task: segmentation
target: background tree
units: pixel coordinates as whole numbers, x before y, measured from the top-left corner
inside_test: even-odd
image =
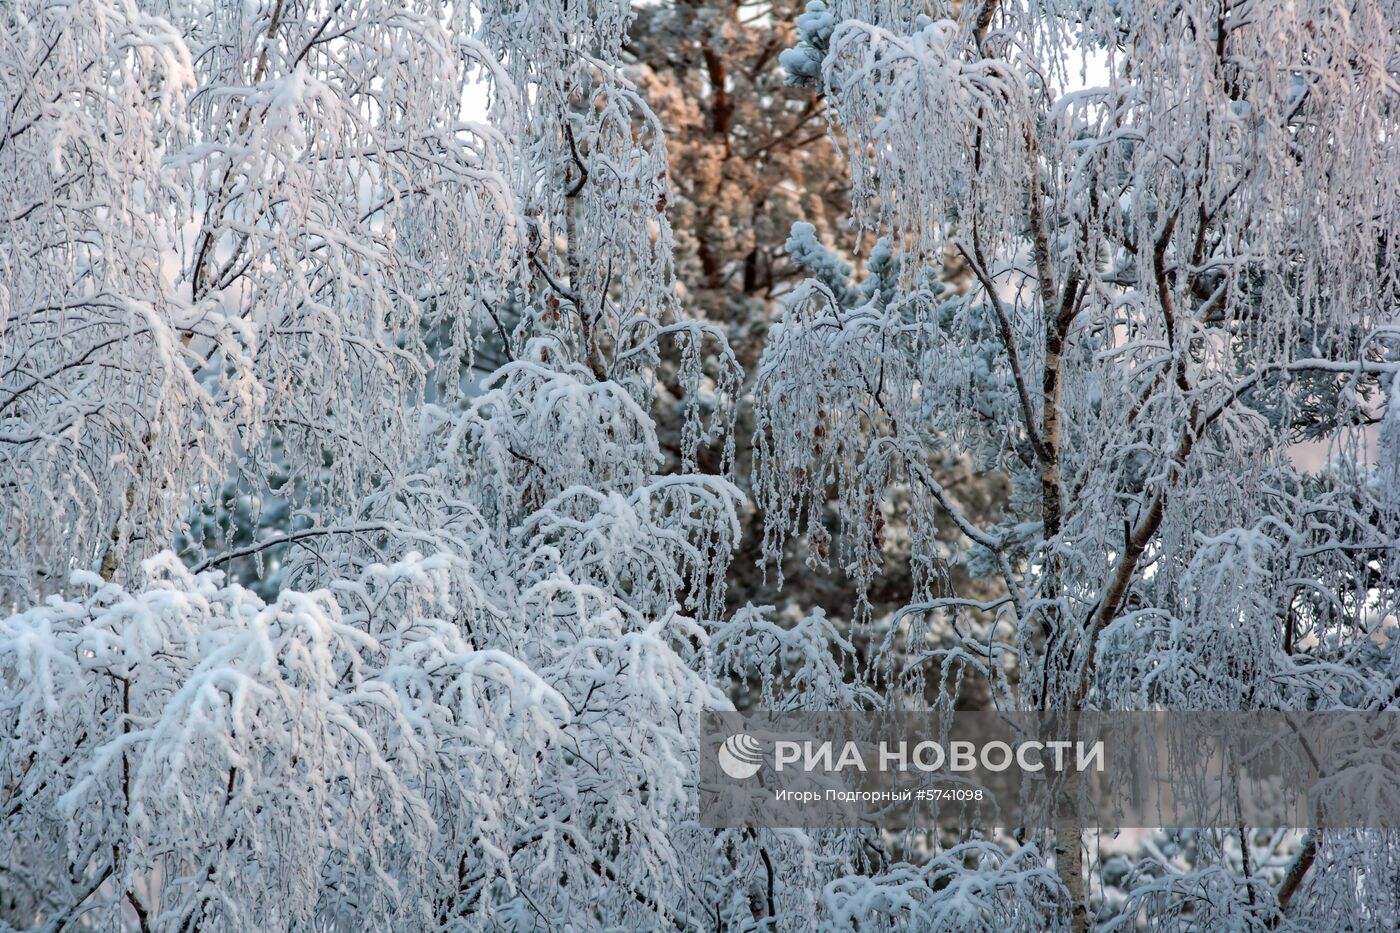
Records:
[[[791,85],[778,57],[798,40],[795,20],[801,5],[764,2],[670,2],[638,7],[624,50],[641,91],[666,128],[672,189],[670,211],[676,235],[676,273],[682,302],[690,315],[721,325],[750,385],[771,323],[781,314],[781,299],[818,266],[843,281],[863,278],[859,230],[850,219],[849,178],[842,152],[828,122],[824,98]],[[740,511],[744,530],[729,576],[728,603],[736,611],[748,604],[776,606],[780,615],[796,620],[817,607],[837,620],[862,647],[867,634],[850,625],[864,615],[886,616],[906,603],[910,597],[909,542],[901,501],[886,510],[882,570],[862,592],[845,573],[829,571],[820,532],[814,542],[792,541],[776,568],[769,566],[763,551],[765,514],[749,505]],[[963,507],[978,516],[994,515],[1005,492],[1003,477],[954,458],[933,468]],[[754,425],[751,406],[740,406],[736,445],[739,486],[748,490]],[[961,592],[995,596],[995,580],[972,581],[961,566],[946,562]],[[947,278],[965,287],[966,271],[951,263]],[[665,406],[657,412],[663,442],[671,435]],[[944,546],[956,539],[956,528],[940,518]],[[824,512],[822,527],[836,520],[834,510]]]
[[[626,51],[636,62],[640,88],[667,128],[673,193],[672,223],[677,231],[677,270],[688,304],[733,327],[732,342],[748,349],[755,361],[773,297],[800,278],[800,268],[787,256],[783,245],[794,222],[812,224],[815,235],[850,254],[855,244],[848,218],[847,181],[819,99],[788,86],[777,56],[796,41],[794,22],[796,4],[670,2],[640,9],[629,31]]]

